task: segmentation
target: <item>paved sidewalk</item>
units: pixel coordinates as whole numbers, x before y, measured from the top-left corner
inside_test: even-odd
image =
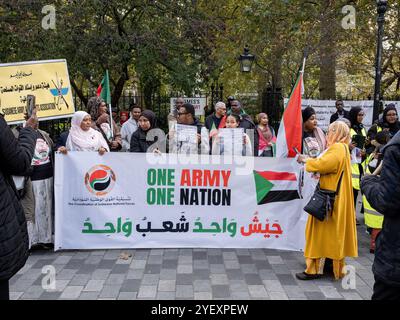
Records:
[[[347,263],[356,267],[356,290],[346,290],[342,288],[342,282],[326,278],[309,281],[300,281],[295,278],[295,273],[303,271],[305,267],[302,253],[267,249],[148,249],[126,250],[100,250],[57,252],[40,251],[32,253],[23,269],[10,280],[11,299],[81,299],[85,300],[134,299],[213,299],[217,300],[240,299],[289,299],[302,300],[339,299],[345,300],[370,299],[374,282],[371,270],[373,255],[369,253],[369,239],[364,226],[358,226],[359,257],[355,259],[348,259]],[[56,273],[56,290],[43,290],[42,285],[43,276],[42,268],[49,265],[54,266]],[[126,256],[120,258],[121,253]]]

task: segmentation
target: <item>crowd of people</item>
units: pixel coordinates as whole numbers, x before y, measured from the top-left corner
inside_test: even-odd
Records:
[[[83,151],[98,152],[101,156],[107,152],[136,152],[203,153],[215,155],[228,155],[273,157],[276,135],[266,113],[259,113],[254,120],[245,110],[239,100],[232,97],[227,104],[221,101],[215,104],[214,112],[206,117],[204,124],[196,117],[194,106],[178,98],[172,112],[168,115],[169,129],[164,138],[161,134],[154,134],[154,130],[159,130],[156,115],[150,110],[146,110],[134,103],[130,106],[129,117],[118,124],[108,112],[105,102],[100,97],[92,97],[88,102],[88,111],[78,111],[72,116],[71,129],[61,134],[55,145],[47,133],[39,129],[35,115],[28,119],[24,127],[16,127],[10,137],[9,128],[1,115],[2,136],[0,140],[1,168],[0,187],[4,189],[2,193],[3,209],[7,211],[0,227],[0,256],[8,256],[0,266],[0,293],[6,291],[7,280],[22,266],[28,256],[27,249],[52,248],[54,219],[53,194],[54,150],[66,155],[71,151]],[[370,251],[376,253],[374,272],[379,277],[377,299],[382,296],[382,289],[386,284],[395,287],[400,283],[400,257],[393,253],[400,251],[400,218],[396,216],[396,196],[391,204],[386,203],[400,186],[399,182],[390,181],[389,173],[400,166],[399,136],[400,122],[394,105],[387,106],[378,121],[367,131],[363,126],[364,110],[354,106],[349,112],[344,109],[343,101],[337,100],[336,104],[337,112],[331,116],[331,123],[326,134],[318,126],[315,110],[309,106],[302,111],[303,124],[302,147],[297,158],[298,163],[303,163],[306,171],[313,175],[318,175],[321,188],[337,191],[337,197],[331,216],[324,221],[319,221],[310,215],[306,227],[306,245],[305,250],[306,270],[296,275],[299,280],[316,279],[328,272],[338,279],[344,276],[343,269],[345,257],[357,257],[356,207],[358,196],[362,197],[362,212],[371,237]],[[176,124],[193,127],[197,134],[194,145],[188,146],[178,139]],[[234,148],[224,140],[221,129],[239,129],[242,148]],[[16,182],[10,180],[12,175],[25,177],[21,187],[15,188]],[[379,249],[376,240],[381,232],[381,244],[384,248]],[[389,150],[390,160],[386,161],[385,150]],[[390,161],[394,167],[387,168]],[[377,200],[377,193],[383,200]],[[398,170],[393,177],[400,175]],[[4,248],[10,248],[8,253]]]

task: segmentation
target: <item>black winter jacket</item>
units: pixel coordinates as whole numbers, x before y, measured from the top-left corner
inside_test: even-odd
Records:
[[[8,280],[23,267],[28,257],[28,237],[26,221],[22,207],[18,198],[16,190],[11,175],[25,176],[29,172],[34,151],[37,136],[35,131],[30,128],[25,128],[21,129],[18,141],[16,139],[3,117],[0,114],[0,280]]]
[[[383,227],[376,240],[376,244],[375,257],[372,270],[375,276],[389,285],[396,286],[400,286],[400,188],[400,133],[399,131],[385,147],[382,152],[384,156],[382,171],[380,177],[376,176],[365,176],[361,182],[361,190],[365,195],[371,206],[384,215]]]
[[[146,140],[147,134],[147,132],[144,132],[140,127],[132,134],[130,145],[130,152],[146,153],[148,148],[155,142]]]

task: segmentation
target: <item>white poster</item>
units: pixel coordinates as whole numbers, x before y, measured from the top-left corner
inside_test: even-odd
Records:
[[[303,251],[305,239],[304,232],[307,214],[302,211],[306,201],[301,198],[299,166],[294,159],[239,157],[230,164],[223,163],[222,157],[204,155],[183,159],[176,155],[166,154],[161,155],[130,153],[107,153],[103,156],[88,152],[70,152],[66,155],[56,154],[55,193],[56,212],[55,249],[167,248],[270,248]]]
[[[320,100],[302,99],[302,110],[308,106],[313,107],[316,113],[318,124],[318,126],[326,133],[330,123],[330,118],[332,114],[336,113],[335,100]],[[348,111],[353,107],[362,107],[365,113],[365,116],[363,122],[364,126],[367,128],[371,127],[372,123],[373,115],[373,101],[369,100],[361,100],[359,101],[343,101],[344,105],[344,109]],[[390,103],[395,103],[398,113],[400,114],[400,101],[385,101],[383,106],[386,106]],[[286,106],[288,100],[287,98],[283,100]]]
[[[201,116],[205,114],[204,109],[207,103],[206,102],[206,97],[185,97],[183,98],[185,102],[185,103],[189,103],[193,105],[195,109],[195,115],[197,116]],[[172,113],[175,106],[175,103],[177,98],[175,97],[170,99],[170,113]]]

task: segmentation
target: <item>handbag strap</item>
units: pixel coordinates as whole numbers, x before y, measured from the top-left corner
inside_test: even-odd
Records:
[[[337,188],[336,191],[336,196],[338,193],[340,188],[341,182],[344,172],[345,168],[343,168],[340,178],[338,182]],[[345,149],[346,156],[347,158],[347,149],[345,145],[343,143],[343,145]]]

